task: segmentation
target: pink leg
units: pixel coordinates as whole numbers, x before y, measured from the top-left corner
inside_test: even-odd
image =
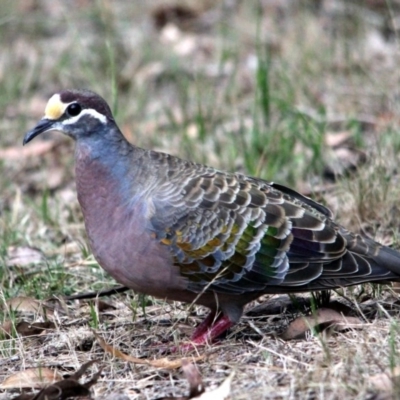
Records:
[[[213,324],[218,319],[216,311],[211,311],[207,316],[195,329],[191,337],[191,341],[196,341],[197,337],[204,335],[204,333],[208,331]]]
[[[207,343],[211,343],[231,327],[233,326],[233,322],[226,316],[221,313],[216,313],[215,311],[211,311],[209,315],[197,326],[191,338],[190,343],[187,343],[167,349],[162,349],[162,352],[168,351],[173,352],[179,351],[183,352],[190,351],[194,349],[198,346],[203,346],[207,344]]]
[[[232,327],[233,323],[228,316],[221,315],[217,317],[217,318],[212,325],[207,328],[202,327],[202,332],[200,333],[197,332],[200,326],[196,329],[195,334],[192,336],[191,341],[193,345],[204,345],[213,341],[231,327]],[[199,324],[203,326],[203,323]],[[204,322],[209,318],[207,317],[205,321]]]

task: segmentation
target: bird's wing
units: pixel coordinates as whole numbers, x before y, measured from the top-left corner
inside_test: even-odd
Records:
[[[156,237],[170,249],[181,272],[189,280],[189,288],[194,291],[209,289],[222,293],[241,293],[249,291],[261,291],[275,287],[307,287],[318,279],[331,280],[344,275],[361,274],[370,272],[369,264],[356,256],[343,261],[347,253],[347,242],[339,227],[331,221],[329,210],[316,202],[282,186],[271,184],[261,179],[251,178],[238,174],[227,174],[208,167],[179,160],[166,156],[162,170],[164,179],[160,179],[154,199],[154,211],[151,222]]]

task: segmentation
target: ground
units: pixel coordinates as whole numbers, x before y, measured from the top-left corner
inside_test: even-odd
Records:
[[[50,371],[63,380],[90,360],[99,360],[89,368],[86,381],[101,369],[98,379],[90,388],[92,398],[114,398],[118,392],[133,400],[188,395],[188,384],[180,368],[170,362],[203,356],[195,362],[208,389],[218,385],[233,371],[231,399],[337,399],[342,398],[373,399],[396,398],[399,357],[399,307],[397,286],[366,286],[332,292],[331,297],[300,295],[293,299],[266,296],[249,305],[245,317],[218,343],[188,354],[174,353],[162,367],[135,363],[133,357],[148,361],[165,357],[159,354],[159,345],[185,341],[207,310],[177,303],[169,303],[129,292],[105,297],[101,302],[70,300],[67,296],[109,288],[117,285],[95,262],[89,250],[74,185],[73,142],[57,133],[47,135],[22,148],[23,135],[42,117],[48,97],[63,88],[90,88],[107,99],[124,134],[132,143],[231,171],[238,171],[288,185],[330,207],[338,223],[399,250],[400,193],[398,159],[400,147],[399,70],[399,37],[400,3],[396,0],[226,1],[96,1],[4,0],[0,12],[0,294],[2,338],[0,348],[0,399],[18,396],[20,386],[35,387],[25,371]],[[314,316],[316,328],[311,335],[306,327],[291,338],[292,323],[301,314]],[[343,313],[348,321],[325,318],[318,307]],[[31,323],[46,323],[35,330]]]

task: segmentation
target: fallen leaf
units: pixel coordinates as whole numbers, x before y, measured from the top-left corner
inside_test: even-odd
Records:
[[[46,254],[49,255],[62,255],[64,256],[82,251],[82,247],[80,243],[76,242],[69,242],[65,244],[54,250],[47,251]]]
[[[352,328],[360,328],[365,325],[359,318],[353,317],[346,317],[332,309],[326,308],[321,308],[316,311],[315,315],[309,316],[302,316],[291,322],[286,330],[281,335],[282,339],[286,340],[305,339],[312,329],[320,332],[329,329],[330,332],[335,331],[337,332]]]
[[[328,303],[330,304],[326,306],[342,315],[347,316],[354,312],[354,309],[353,309],[348,305],[341,302],[337,300],[333,300]]]
[[[258,315],[266,316],[273,315],[278,315],[288,311],[289,312],[293,312],[304,311],[311,306],[311,302],[310,298],[304,298],[300,297],[292,298],[287,295],[280,296],[268,299],[260,304],[256,305],[245,314],[253,316]]]
[[[324,137],[325,143],[330,150],[327,159],[327,164],[325,167],[324,175],[335,180],[335,176],[354,171],[358,166],[366,161],[366,153],[356,147],[352,138],[352,133],[349,131],[344,131],[340,132],[327,132]]]
[[[400,282],[393,282],[392,285],[392,289],[395,293],[399,294],[400,292]]]
[[[398,366],[393,369],[392,373],[389,371],[385,373],[381,373],[374,375],[370,377],[370,381],[375,388],[381,391],[386,392],[392,395],[397,388],[396,393],[398,393],[400,382],[400,367]]]
[[[185,376],[188,381],[189,385],[189,397],[190,399],[196,396],[200,395],[205,391],[201,374],[195,364],[186,360],[183,361],[182,368]]]
[[[357,167],[360,163],[364,163],[366,160],[366,154],[361,150],[344,147],[339,147],[334,150],[335,155],[343,168],[348,169],[351,167]]]
[[[126,394],[115,391],[112,391],[98,398],[100,400],[130,400],[130,396],[129,398]]]
[[[12,337],[13,328],[15,327],[15,331],[20,335],[24,337],[32,336],[40,334],[47,329],[55,329],[55,324],[49,321],[43,322],[30,323],[26,321],[22,320],[22,321],[16,323],[10,320],[6,320],[0,327],[0,332],[6,337]]]
[[[74,373],[75,374],[70,375],[69,379],[73,380],[77,380],[81,378],[85,372],[89,369],[90,366],[99,361],[95,359],[93,360],[91,360],[83,364],[79,370]]]
[[[52,190],[56,189],[60,187],[64,181],[65,177],[65,168],[60,166],[56,167],[57,166],[53,166],[50,170],[47,171],[46,176],[46,185],[45,187],[50,190]]]
[[[6,378],[0,386],[1,389],[10,389],[33,388],[42,388],[47,385],[51,384],[62,379],[62,376],[58,372],[45,367],[41,368],[37,368],[27,369],[23,371],[20,371]]]
[[[0,326],[0,338],[8,338],[11,336],[13,328],[14,323],[10,320],[5,320]]]
[[[330,179],[335,180],[335,176],[346,174],[356,170],[359,166],[365,163],[367,159],[366,153],[359,149],[344,147],[336,147],[331,150],[331,156],[327,157],[328,161],[324,169],[324,176]]]
[[[229,398],[231,391],[231,385],[234,375],[233,371],[223,382],[220,386],[215,389],[209,391],[205,391],[203,382],[202,377],[195,365],[187,360],[182,363],[182,368],[186,378],[189,384],[189,396],[180,396],[178,397],[174,396],[162,397],[155,400],[226,400]]]
[[[54,323],[50,321],[41,322],[29,323],[25,321],[22,321],[16,324],[16,331],[22,336],[32,336],[41,334],[44,331],[48,329],[55,329],[55,326],[56,327]]]
[[[106,343],[104,339],[97,334],[97,333],[93,331],[94,335],[102,348],[105,352],[110,354],[115,357],[132,363],[139,364],[149,365],[156,368],[172,369],[176,369],[181,367],[185,360],[181,358],[182,359],[171,360],[165,357],[163,358],[150,360],[137,358],[124,353],[112,346]],[[204,355],[203,356],[193,357],[191,360],[196,361],[203,359]]]
[[[108,303],[97,298],[95,301],[95,305],[98,311],[98,312],[102,312],[108,310],[114,310],[117,308],[111,304]]]
[[[199,396],[192,399],[196,400],[225,400],[229,399],[231,391],[231,384],[234,376],[234,372],[232,372],[223,382],[220,386],[215,389],[208,391],[205,392]]]
[[[54,313],[52,309],[44,304],[44,302],[35,299],[30,297],[19,296],[6,300],[6,308],[14,312],[27,313],[38,314],[42,316],[51,317]]]
[[[0,159],[9,160],[20,160],[24,158],[33,157],[38,157],[52,150],[60,141],[38,141],[33,143],[28,146],[24,147],[19,146],[6,148],[7,149],[0,149]]]
[[[149,84],[149,82],[154,82],[166,72],[166,68],[164,64],[160,62],[153,62],[143,66],[136,72],[135,77],[135,82],[138,86],[143,87]],[[133,134],[131,125],[130,124],[123,127],[123,131],[125,136],[128,140],[133,141]],[[145,130],[149,130],[149,126],[151,131],[155,131],[157,126],[153,121],[146,126],[148,128]]]
[[[30,247],[16,247],[12,246],[7,249],[6,264],[8,267],[17,266],[24,266],[43,261],[44,257],[43,253],[38,249]]]
[[[90,396],[90,392],[89,390],[92,385],[96,383],[101,373],[101,369],[95,374],[94,374],[90,380],[82,384],[78,380],[87,370],[93,363],[97,362],[97,360],[92,360],[80,366],[82,367],[67,379],[61,380],[62,378],[49,386],[45,387],[38,394],[22,394],[14,398],[14,400],[61,400],[78,397]]]
[[[348,141],[352,136],[352,133],[349,131],[343,131],[341,132],[329,132],[325,133],[325,144],[330,147],[337,147],[342,145]]]
[[[153,20],[155,25],[157,29],[162,29],[165,25],[170,24],[175,24],[178,26],[183,27],[193,22],[198,16],[198,11],[189,7],[185,5],[179,4],[174,5],[161,5],[153,10],[152,15]]]
[[[32,398],[29,400],[59,400],[80,397],[86,396],[90,396],[90,390],[78,382],[70,379],[65,379],[44,389],[36,395],[32,395]]]

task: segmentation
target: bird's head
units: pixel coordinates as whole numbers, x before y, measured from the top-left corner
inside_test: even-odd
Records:
[[[49,100],[46,107],[44,116],[34,128],[26,133],[23,142],[24,145],[40,134],[49,131],[59,131],[77,140],[100,134],[107,131],[105,128],[115,124],[110,108],[103,98],[93,92],[86,90],[65,90],[53,95]]]

